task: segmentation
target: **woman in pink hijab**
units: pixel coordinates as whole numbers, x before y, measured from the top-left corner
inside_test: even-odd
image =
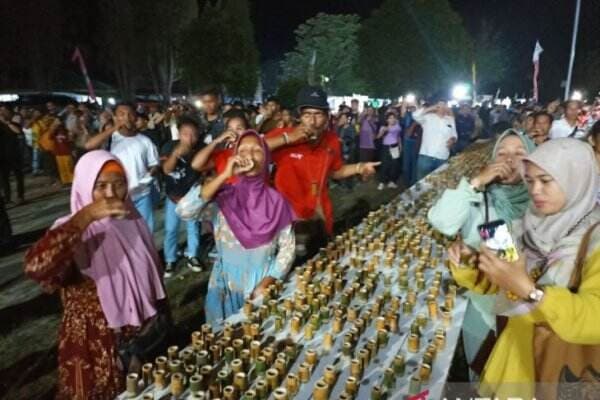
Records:
[[[124,389],[124,376],[129,365],[123,367],[117,348],[118,343],[132,343],[149,321],[154,320],[166,297],[161,279],[159,258],[147,225],[135,209],[127,194],[126,174],[120,162],[107,151],[92,151],[81,158],[76,167],[71,195],[71,214],[57,220],[52,228],[27,253],[25,259],[25,274],[36,281],[48,292],[60,291],[64,311],[59,334],[58,352],[59,378],[57,399],[112,399]]]

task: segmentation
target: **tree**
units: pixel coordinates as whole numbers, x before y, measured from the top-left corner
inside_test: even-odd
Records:
[[[495,27],[490,21],[482,21],[478,31],[475,33],[473,43],[473,61],[476,63],[478,92],[482,93],[487,92],[487,93],[494,92],[508,76],[510,68],[509,60],[511,60],[508,44],[503,38],[500,30]]]
[[[359,17],[355,15],[332,15],[321,13],[309,19],[296,29],[296,45],[293,51],[285,54],[281,65],[283,70],[283,80],[288,80],[293,78],[307,80],[313,83],[322,84],[333,93],[346,94],[364,91],[364,83],[359,77],[356,70],[359,57],[358,34],[360,27]]]
[[[359,65],[361,76],[372,86],[374,93],[380,96],[397,96],[409,91],[419,91],[423,94],[430,94],[442,88],[447,88],[452,82],[469,77],[471,43],[458,14],[452,10],[447,0],[387,0],[363,23],[359,38],[360,52]]]
[[[138,41],[144,39],[136,36],[136,8],[133,0],[106,0],[101,2],[101,15],[102,21],[101,25],[105,41],[104,52],[107,56],[109,65],[116,79],[121,98],[125,100],[134,100],[136,89],[136,77],[139,73],[142,62],[142,49]]]
[[[179,75],[177,64],[178,45],[183,31],[197,15],[197,0],[179,0],[175,1],[161,0],[136,0],[136,19],[138,27],[137,35],[140,39],[143,48],[142,57],[151,79],[155,92],[160,94],[166,103],[171,99],[172,87]]]
[[[296,105],[296,99],[297,95],[301,88],[306,85],[306,80],[295,78],[291,78],[280,83],[276,95],[277,97],[285,107],[292,108]]]
[[[191,89],[197,89],[208,84],[219,84],[224,86],[228,94],[234,97],[252,97],[256,89],[259,69],[259,59],[247,1],[243,0],[219,0],[214,3],[206,2],[198,18],[191,23],[184,33],[181,48],[180,60],[183,77]]]

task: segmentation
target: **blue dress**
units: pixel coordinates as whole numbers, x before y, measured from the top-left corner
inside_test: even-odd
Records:
[[[214,202],[206,202],[200,197],[201,189],[199,185],[189,191],[183,199],[178,203],[177,212],[182,219],[198,219],[206,213],[208,207],[212,206],[216,208],[213,218],[213,225],[216,250],[218,254],[211,272],[205,304],[206,322],[213,323],[238,312],[243,305],[245,301],[264,278],[271,277],[278,279],[283,279],[291,268],[294,259],[295,241],[293,230],[291,225],[283,229],[268,243],[253,249],[245,249],[232,232],[223,214],[219,211]]]

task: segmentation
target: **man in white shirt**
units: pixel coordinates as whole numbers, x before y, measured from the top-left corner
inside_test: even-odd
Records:
[[[433,171],[446,162],[450,155],[450,150],[457,140],[457,135],[454,117],[444,101],[439,101],[433,106],[418,110],[413,114],[413,118],[422,126],[422,140],[417,163],[417,179],[421,179]]]
[[[154,228],[153,205],[152,197],[155,182],[153,177],[159,172],[159,157],[156,147],[149,138],[137,132],[135,128],[135,107],[131,104],[123,103],[118,105],[115,110],[114,126],[90,138],[85,145],[87,150],[104,148],[117,156],[123,165],[127,174],[129,193],[136,208],[147,223],[152,233]]]
[[[562,118],[554,121],[550,130],[550,139],[553,139],[569,137],[581,138],[585,136],[585,131],[578,126],[578,118],[581,108],[581,103],[575,100],[571,100],[566,102],[564,106],[565,111]]]

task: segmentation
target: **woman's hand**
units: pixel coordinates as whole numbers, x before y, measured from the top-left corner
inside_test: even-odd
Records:
[[[257,297],[261,296],[268,287],[276,282],[276,279],[272,277],[268,276],[264,278],[254,290],[251,295],[250,299],[258,298]]]
[[[492,182],[497,179],[504,179],[510,177],[512,174],[512,169],[510,165],[504,162],[498,163],[492,163],[488,165],[475,177],[471,179],[470,184],[475,187],[479,189],[483,189]]]
[[[525,258],[522,256],[517,262],[508,262],[501,259],[494,252],[484,245],[482,245],[480,250],[479,263],[479,269],[484,272],[488,279],[499,287],[516,295],[522,299],[526,299],[531,291],[535,289],[535,283],[532,281],[527,272]]]
[[[236,155],[229,158],[227,165],[224,171],[225,176],[228,178],[232,177],[234,175],[238,175],[251,170],[254,166],[254,162],[250,159],[240,157]]]
[[[234,143],[237,139],[237,133],[231,130],[226,130],[223,132],[214,140],[215,144],[219,144],[225,142],[228,144]]]
[[[477,253],[463,242],[462,239],[458,239],[448,247],[448,257],[452,263],[458,266],[461,265],[461,259],[465,258],[469,259],[472,257],[476,257]]]
[[[130,212],[124,202],[116,198],[102,198],[84,207],[72,217],[72,222],[82,230],[86,229],[89,224],[107,217],[113,218],[122,219],[128,216]]]

